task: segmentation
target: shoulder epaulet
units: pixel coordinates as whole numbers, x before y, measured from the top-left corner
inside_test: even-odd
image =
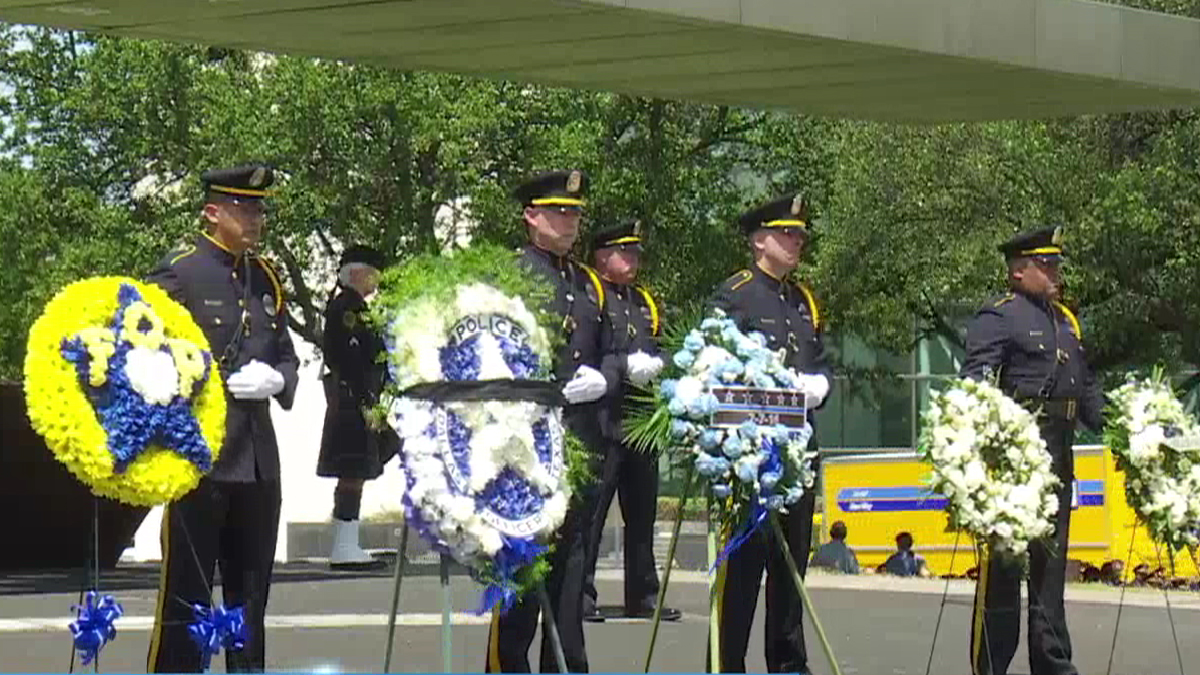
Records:
[[[1009,302],[1015,299],[1016,295],[1012,293],[1008,293],[993,302],[992,307],[1000,307]]]
[[[660,325],[660,317],[658,307],[649,291],[644,286],[638,285],[633,286],[642,296],[645,301],[650,312],[651,324],[651,333],[655,336],[659,335]]]
[[[1080,325],[1078,320],[1074,313],[1061,302],[1055,301],[1054,304],[1064,315],[1068,320],[1077,339],[1082,341],[1082,335]]]
[[[749,269],[744,269],[728,277],[723,284],[729,291],[736,290],[748,282],[753,278],[753,274]]]
[[[189,244],[179,247],[167,255],[167,265],[172,266],[182,259],[186,258],[195,253],[197,247],[193,244]]]
[[[582,263],[577,263],[580,268],[584,270],[590,279],[597,293],[597,301],[599,309],[603,310],[605,302],[605,295],[602,283],[596,271],[587,265]]]
[[[274,289],[275,305],[276,316],[282,310],[284,303],[284,299],[283,288],[277,272],[271,264],[261,256],[257,255],[253,258],[262,268],[271,282]]]
[[[805,298],[811,314],[814,329],[819,331],[821,324],[821,319],[819,309],[814,294],[810,288],[799,282],[793,283],[801,292]]]

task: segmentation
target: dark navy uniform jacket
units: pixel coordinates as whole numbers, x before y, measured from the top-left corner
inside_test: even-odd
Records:
[[[789,281],[774,278],[756,265],[752,265],[749,269],[736,273],[721,284],[709,302],[709,306],[721,308],[733,319],[744,333],[761,332],[767,339],[767,347],[773,350],[786,349],[785,365],[800,373],[825,375],[832,389],[833,375],[825,349],[819,309],[812,292],[804,286]],[[828,397],[815,409],[820,409],[828,401]],[[810,413],[810,423],[815,423]]]
[[[370,406],[376,403],[384,385],[386,366],[378,358],[385,350],[385,345],[378,333],[363,320],[363,315],[368,309],[367,301],[353,288],[342,288],[326,307],[322,351],[327,365],[339,383],[346,388],[358,406]]]
[[[275,397],[284,409],[291,409],[298,381],[298,360],[288,333],[287,309],[279,276],[269,263],[253,253],[235,256],[206,234],[201,234],[190,244],[169,254],[157,265],[148,278],[189,310],[208,340],[214,359],[225,359],[221,375],[227,378],[254,358],[273,367],[284,376],[285,386]],[[211,480],[231,482],[253,482],[257,480],[280,480],[280,469],[277,442],[271,419],[269,400],[238,400],[227,394],[226,437],[218,459],[209,475]],[[244,309],[247,324],[238,344],[233,344],[243,317]]]
[[[603,353],[601,370],[608,382],[609,388],[602,400],[601,427],[606,440],[618,442],[623,438],[621,423],[627,376],[626,355],[640,350],[652,357],[659,354],[658,339],[661,333],[661,315],[659,305],[644,286],[618,284],[601,279],[605,297],[605,315],[601,335]]]
[[[341,288],[339,293],[328,303],[325,313],[322,354],[330,372],[323,377],[327,404],[317,468],[317,475],[328,477],[370,479],[377,478],[398,447],[400,439],[389,429],[376,431],[368,427],[363,410],[377,404],[387,378],[386,366],[379,358],[385,351],[385,344],[379,334],[363,319],[369,307],[366,301],[354,288]]]
[[[555,296],[548,309],[562,317],[564,342],[555,358],[554,368],[556,377],[563,382],[569,381],[579,366],[584,365],[601,370],[601,312],[606,298],[598,276],[592,269],[565,256],[559,256],[531,244],[522,248],[521,262],[543,277],[555,288]]]
[[[962,376],[981,379],[999,376],[999,388],[1014,399],[1072,399],[1076,401],[1078,417],[1090,428],[1098,430],[1102,427],[1103,395],[1087,363],[1077,319],[1065,306],[1057,302],[1050,303],[1018,293],[1009,293],[989,300],[977,313],[968,328],[966,358],[961,370]]]

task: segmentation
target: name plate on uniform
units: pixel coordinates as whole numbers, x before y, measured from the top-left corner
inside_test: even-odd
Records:
[[[1178,436],[1165,439],[1162,444],[1178,452],[1196,454],[1200,454],[1200,436]]]
[[[802,429],[806,423],[805,395],[801,391],[786,389],[775,389],[738,386],[713,387],[711,393],[716,397],[718,404],[712,419],[712,425],[716,427],[729,428],[736,427],[749,420],[761,425],[782,425],[789,428]]]

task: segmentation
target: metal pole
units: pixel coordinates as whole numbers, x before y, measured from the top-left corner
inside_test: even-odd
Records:
[[[694,464],[689,464],[678,506],[677,514],[673,526],[672,538],[669,545],[662,583],[659,590],[653,618],[651,635],[644,667],[644,673],[649,673],[661,621],[661,613],[665,600],[666,593],[682,523],[686,504],[693,487]]]
[[[451,614],[452,601],[449,577],[449,557],[445,554],[441,554],[439,573],[442,595],[442,660],[444,673],[452,672],[452,637]]]
[[[834,655],[832,648],[816,613],[790,549],[788,542],[780,525],[776,514],[772,511],[770,518],[775,535],[779,540],[783,549],[784,557],[805,606],[805,610],[811,619],[816,632],[835,675],[841,675],[840,666]]]
[[[709,622],[710,654],[711,672],[721,673],[721,663],[719,625],[719,600],[717,596],[718,590],[715,578],[710,578],[709,589],[710,603]],[[708,523],[707,548],[708,568],[712,569],[717,557],[717,538],[712,525],[711,496],[708,501]]]
[[[568,671],[561,642],[561,637],[558,630],[551,602],[544,582],[538,582],[537,591],[542,609],[543,629],[549,635],[556,662],[560,673],[567,673]]]
[[[1168,584],[1164,584],[1163,590],[1167,613],[1172,635],[1178,663],[1180,671],[1180,675],[1185,675],[1182,657],[1172,610]],[[1159,542],[1155,542],[1156,554],[1160,569],[1162,568],[1162,559],[1161,550]],[[1175,576],[1174,554],[1168,550],[1169,559],[1171,564],[1171,574],[1172,580]]]
[[[395,564],[394,586],[388,626],[388,631],[385,661],[383,669],[384,674],[389,672],[394,642],[394,633],[398,607],[401,584],[405,567],[408,537],[408,527],[406,522],[402,531]]]

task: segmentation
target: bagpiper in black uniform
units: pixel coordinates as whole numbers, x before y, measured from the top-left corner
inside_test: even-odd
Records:
[[[524,216],[532,241],[521,250],[520,261],[554,287],[556,293],[549,309],[561,317],[564,342],[554,360],[555,379],[567,383],[563,393],[570,404],[564,411],[564,423],[591,450],[599,447],[598,402],[609,386],[599,370],[601,358],[600,342],[605,295],[596,271],[566,256],[578,235],[578,214],[584,204],[588,177],[578,170],[543,173],[517,187],[513,197],[524,206]],[[595,489],[573,497],[564,521],[556,533],[546,585],[569,672],[588,672],[582,623],[583,578]],[[493,612],[486,666],[487,672],[531,672],[528,654],[542,612],[537,597],[530,593],[505,613]],[[540,672],[558,671],[549,636],[543,631],[540,653]],[[537,244],[553,245],[554,251]]]
[[[227,391],[226,437],[217,462],[196,489],[164,509],[162,535],[163,562],[154,630],[148,656],[149,672],[201,672],[200,651],[187,632],[195,604],[210,605],[215,562],[220,565],[225,607],[243,606],[250,637],[242,650],[225,654],[228,671],[263,671],[265,658],[264,615],[273,568],[281,502],[279,453],[269,408],[272,395],[285,410],[292,406],[297,384],[298,361],[288,333],[288,314],[279,274],[265,259],[248,250],[260,239],[264,216],[263,201],[274,178],[270,167],[251,165],[205,172],[201,177],[206,192],[203,216],[209,228],[189,245],[166,256],[148,277],[188,309],[204,333],[219,364]]]
[[[629,448],[624,443],[622,423],[627,380],[644,387],[664,366],[658,348],[662,315],[657,302],[643,285],[614,282],[606,272],[603,255],[617,249],[628,253],[642,251],[643,241],[640,221],[629,221],[600,230],[591,237],[591,251],[605,291],[605,313],[608,320],[602,338],[604,353],[601,369],[610,386],[602,402],[600,425],[605,459],[600,475],[600,487],[590,535],[584,603],[584,620],[603,621],[603,615],[596,606],[597,596],[594,580],[600,542],[608,512],[614,497],[618,492],[624,527],[624,614],[628,617],[648,618],[653,614],[659,588],[653,549],[659,479],[657,457]],[[677,620],[682,616],[677,609],[663,608],[662,619]]]
[[[362,293],[372,293],[376,282],[370,281],[360,289],[349,275],[364,272],[377,275],[385,266],[383,255],[372,247],[351,246],[340,256],[338,290],[325,309],[322,352],[327,370],[322,379],[327,403],[316,475],[339,479],[334,491],[333,523],[334,527],[330,566],[335,569],[374,569],[386,566],[385,560],[374,558],[359,546],[359,519],[363,482],[381,476],[384,466],[399,449],[399,437],[388,427],[378,430],[369,429],[363,411],[377,403],[385,385],[387,370],[380,357],[385,351],[383,339],[363,319],[369,306]]]
[[[802,245],[811,232],[807,203],[799,193],[772,201],[740,216],[740,228],[749,238],[756,264],[726,279],[709,303],[724,310],[744,332],[762,332],[770,349],[786,349],[785,365],[803,375],[809,419],[815,431],[815,411],[824,405],[832,376],[824,348],[820,315],[812,290],[787,278],[797,265]],[[765,656],[768,672],[807,672],[807,656],[802,625],[802,605],[779,544],[772,542],[774,534],[762,529],[730,556],[718,573],[719,652],[721,662],[719,672],[745,672],[745,656],[764,566],[767,572],[767,613],[765,621]],[[816,489],[815,485],[780,519],[800,575],[805,574],[809,557]],[[808,449],[815,452],[817,445],[815,432]]]
[[[1053,548],[1040,540],[1029,546],[1029,658],[1032,675],[1061,675],[1078,673],[1071,661],[1072,653],[1064,612],[1064,588],[1074,472],[1072,447],[1077,420],[1098,431],[1102,426],[1103,396],[1086,362],[1078,319],[1058,300],[1059,268],[1063,254],[1060,228],[1046,228],[1016,236],[999,247],[1008,261],[1011,292],[987,302],[968,327],[966,356],[961,375],[979,380],[996,377],[1003,393],[1039,412],[1038,425],[1052,458],[1053,471],[1061,482]],[[1001,675],[1006,673],[1019,643],[1021,611],[1020,566],[1010,559],[1004,559],[985,549],[981,553],[971,635],[972,672],[978,675]]]

